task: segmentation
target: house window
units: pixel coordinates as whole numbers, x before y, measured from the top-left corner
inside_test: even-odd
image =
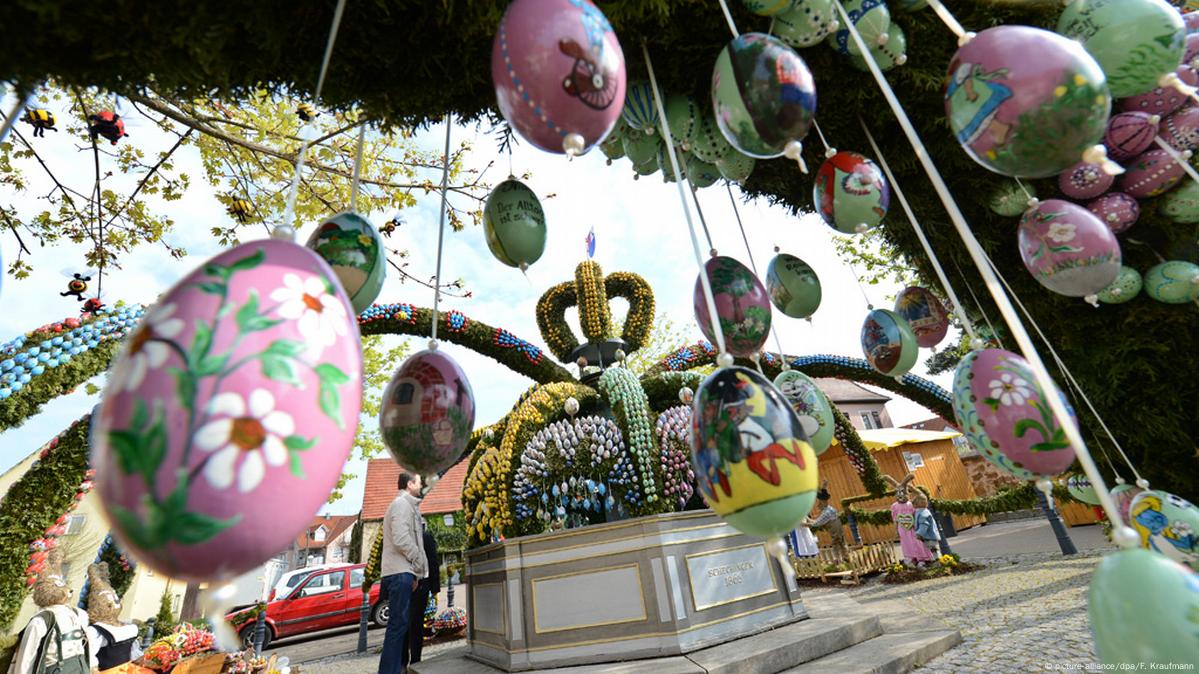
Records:
[[[65,535],[75,535],[81,533],[86,522],[86,515],[82,514],[75,514],[70,516],[67,523]]]
[[[861,412],[860,415],[863,422],[863,428],[868,430],[874,428],[872,425],[872,421],[869,413],[865,412]]]
[[[315,532],[313,537],[316,542],[324,541],[326,537],[326,531],[323,526],[318,528]]]
[[[412,383],[404,383],[399,388],[393,400],[394,403],[399,404],[411,404],[416,389]]]
[[[883,428],[880,415],[878,411],[874,411],[871,413],[874,424],[874,428]]]
[[[924,467],[924,462],[922,454],[915,452],[903,452],[904,459],[909,471],[914,471],[919,468]]]
[[[452,513],[448,513],[443,516],[443,521],[444,525],[448,527],[454,525],[454,516]]]

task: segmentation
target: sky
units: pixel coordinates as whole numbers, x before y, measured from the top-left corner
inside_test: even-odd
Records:
[[[585,238],[593,227],[597,241],[595,259],[606,272],[627,271],[642,275],[654,290],[658,310],[687,331],[689,344],[702,338],[692,312],[692,290],[698,269],[677,187],[657,174],[635,180],[631,165],[625,158],[608,165],[598,149],[574,160],[543,152],[523,142],[511,154],[513,172],[532,173],[526,184],[542,198],[548,225],[547,252],[524,274],[491,257],[481,225],[445,235],[442,276],[447,282],[461,277],[474,295],[468,299],[442,297],[443,310],[458,309],[469,317],[507,330],[543,348],[533,309],[540,295],[552,285],[573,279],[573,268],[586,257]],[[835,232],[813,213],[797,217],[760,199],[746,203],[735,185],[732,189],[756,266],[763,274],[776,246],[809,262],[821,280],[824,300],[810,323],[773,313],[784,351],[792,355],[825,353],[862,357],[859,334],[869,301],[879,308],[890,308],[899,285],[859,286],[849,266],[834,251]],[[191,253],[182,260],[172,260],[161,247],[143,246],[121,258],[122,269],[106,273],[103,298],[106,302],[149,303],[181,277],[221,250],[208,228],[231,220],[202,176],[197,149],[187,147],[176,154],[179,169],[191,175],[191,188],[180,202],[148,204],[176,220],[167,240]],[[5,274],[0,284],[0,341],[79,313],[76,300],[59,296],[67,281],[63,268],[83,267],[84,246],[68,244],[32,249],[33,274],[20,282]],[[0,472],[7,470],[99,403],[99,395],[87,395],[82,386],[71,395],[56,399],[23,425],[0,434]],[[456,345],[443,345],[468,374],[477,402],[477,425],[493,423],[532,382],[486,357]],[[405,222],[388,241],[389,247],[408,250],[411,273],[430,278],[435,266],[440,195],[431,192],[403,214]],[[699,201],[717,251],[750,263],[729,195],[723,183],[699,191]],[[60,180],[87,192],[94,178],[90,146],[82,153],[61,133],[31,140]],[[467,165],[481,170],[494,160],[485,178],[494,185],[507,176],[509,158],[497,155],[495,140],[473,125],[454,125],[452,139],[471,143]],[[43,210],[51,184],[33,160],[20,164],[32,186],[23,194],[0,188],[0,197],[28,218]],[[377,301],[432,306],[434,291],[391,275]],[[320,512],[354,515],[361,508],[365,463],[352,459],[345,468],[356,475],[340,500]],[[132,124],[125,142],[138,143],[150,158],[174,141],[147,122]],[[897,396],[887,406],[896,426],[934,416],[918,405]],[[439,123],[417,133],[416,140],[423,148],[441,151],[446,127]],[[5,231],[0,234],[0,253],[5,269],[18,252],[16,237]],[[119,175],[107,179],[104,186],[128,192],[137,178]],[[923,349],[913,373],[928,377],[923,361],[932,352]],[[953,373],[929,378],[948,388]],[[368,214],[378,226],[393,213]],[[613,304],[614,316],[623,315],[625,304],[620,299]],[[463,208],[474,208],[464,197],[450,195]],[[246,228],[242,240],[254,239],[259,232]],[[5,112],[14,104],[10,96],[0,100]],[[427,340],[417,339],[412,349],[421,349]],[[28,125],[18,127],[30,139]],[[896,208],[889,218],[904,217]],[[428,174],[437,184],[441,174]],[[773,338],[765,348],[775,351]]]

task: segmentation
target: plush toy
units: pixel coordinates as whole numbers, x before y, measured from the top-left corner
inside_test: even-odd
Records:
[[[121,606],[119,597],[111,586],[107,562],[91,564],[88,570],[89,587],[87,612],[92,624],[87,628],[92,646],[92,666],[103,672],[124,665],[140,655],[138,644],[138,629],[136,625],[122,623],[119,617]]]
[[[884,479],[894,490],[895,501],[891,507],[892,517],[897,526],[903,557],[915,564],[921,563],[932,559],[932,555],[915,533],[915,508],[909,500],[909,493],[910,483],[915,477],[913,473],[908,473],[900,482],[888,475],[883,475]]]
[[[914,528],[916,535],[934,558],[940,556],[940,547],[941,535],[937,524],[929,507],[929,498],[922,492],[918,490],[911,498],[915,510],[914,521]]]
[[[89,644],[86,628],[88,622],[87,615],[82,609],[68,605],[72,592],[62,576],[62,550],[54,547],[48,554],[46,563],[33,587],[33,598],[40,611],[32,617],[22,632],[20,643],[9,669],[9,674],[40,674],[44,672],[56,674],[88,674],[90,670]]]
[[[823,527],[828,533],[831,539],[833,548],[839,559],[844,561],[848,559],[848,549],[846,545],[843,526],[838,512],[830,503],[831,496],[828,490],[828,480],[824,479],[817,494],[817,503],[820,511],[811,522],[812,528]]]

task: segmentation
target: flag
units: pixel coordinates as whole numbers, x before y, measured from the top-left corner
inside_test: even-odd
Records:
[[[594,256],[596,245],[596,241],[593,227],[591,229],[585,240],[586,249],[589,259]]]

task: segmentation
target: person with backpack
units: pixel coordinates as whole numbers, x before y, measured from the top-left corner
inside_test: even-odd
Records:
[[[33,599],[40,610],[30,620],[20,634],[20,640],[7,674],[91,674],[91,652],[87,633],[88,617],[86,612],[77,607],[68,605],[72,592],[62,576],[62,554],[60,549],[54,548],[50,552],[33,588]]]

